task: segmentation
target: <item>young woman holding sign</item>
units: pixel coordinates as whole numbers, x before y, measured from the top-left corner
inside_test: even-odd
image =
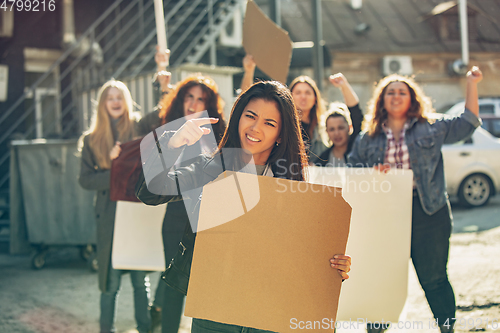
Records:
[[[307,163],[298,117],[291,94],[285,86],[277,82],[260,82],[253,85],[238,98],[233,107],[228,127],[220,144],[218,155],[225,148],[241,148],[252,155],[258,174],[300,181],[304,180],[303,173]],[[165,171],[149,182],[149,188],[144,180],[139,181],[136,191],[137,197],[147,204],[156,205],[179,199],[179,195],[159,195],[151,193],[166,188],[171,194],[178,188],[200,188],[217,177],[211,170],[219,170],[219,175],[223,168],[213,168],[217,160],[212,156],[200,155],[191,166],[169,171],[172,165],[165,165]],[[187,121],[177,132],[165,132],[163,139],[168,148],[162,150],[163,161],[173,164],[186,146],[193,145],[212,130],[203,126],[217,123],[218,119],[212,118],[200,118]],[[247,328],[194,318],[191,332],[239,332],[249,330]],[[343,279],[347,279],[351,260],[349,256],[339,254],[330,260],[331,267],[336,269]],[[230,162],[224,158],[224,170],[240,170]],[[251,332],[264,332],[264,331],[251,328]],[[149,166],[147,160],[144,165],[144,171]]]
[[[133,112],[133,102],[130,92],[124,83],[120,81],[110,80],[101,87],[98,94],[98,103],[92,128],[80,138],[79,149],[81,153],[81,167],[79,182],[83,188],[96,191],[95,208],[97,231],[97,246],[99,289],[101,290],[100,303],[100,333],[116,332],[115,323],[117,299],[121,282],[121,277],[126,271],[114,269],[111,264],[111,259],[116,206],[116,202],[110,199],[110,176],[111,162],[119,156],[121,152],[120,144],[132,140],[137,133],[136,124],[137,116]],[[149,296],[149,279],[146,272],[131,270],[130,275],[134,291],[134,306],[138,332],[146,333],[150,330],[151,320],[148,310]]]
[[[307,155],[310,160],[316,159],[326,148],[318,129],[319,122],[326,109],[319,90],[315,81],[311,78],[307,76],[299,76],[290,83],[289,88],[298,112],[301,128],[301,133],[304,143]],[[246,55],[243,60],[244,75],[242,80],[241,87],[242,92],[249,88],[253,82],[256,64],[251,55]]]
[[[200,117],[202,111],[206,111],[209,116],[220,120],[212,127],[217,143],[221,140],[225,129],[225,124],[223,110],[224,102],[219,94],[217,85],[213,79],[199,74],[192,74],[173,86],[169,86],[170,80],[169,75],[159,75],[162,94],[157,109],[142,118],[138,125],[139,133],[144,135],[167,123],[180,119],[188,120]],[[181,320],[184,295],[166,285],[163,281],[159,281],[154,303],[151,308],[151,316],[153,320],[153,329],[159,322],[157,317],[161,316],[161,333],[177,333]],[[177,251],[178,245],[181,240],[185,226],[189,221],[183,201],[176,201],[169,204],[167,208],[162,226],[162,236],[165,260],[167,266]],[[188,155],[197,155],[204,151],[212,152],[217,149],[217,145],[203,139],[187,148]],[[169,52],[162,56],[158,51],[155,58],[160,69],[160,59],[167,63]],[[186,166],[184,162],[179,166]]]
[[[430,117],[433,110],[430,100],[413,80],[399,75],[391,75],[381,80],[375,89],[373,97],[369,104],[368,112],[364,126],[365,131],[357,139],[347,161],[354,166],[374,167],[383,171],[391,168],[412,169],[414,176],[411,246],[411,256],[418,278],[434,316],[442,332],[452,332],[455,318],[455,296],[447,275],[447,266],[452,220],[450,207],[446,191],[441,148],[443,144],[458,142],[469,137],[480,124],[477,85],[482,80],[482,74],[478,67],[473,67],[466,75],[467,92],[464,112],[459,117],[435,119]],[[369,332],[380,332],[372,328]]]

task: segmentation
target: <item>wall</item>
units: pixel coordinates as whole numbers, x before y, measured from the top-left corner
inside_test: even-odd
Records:
[[[454,76],[449,74],[448,64],[459,58],[458,54],[417,54],[412,56],[413,71],[417,82],[420,83],[426,94],[432,99],[434,107],[438,110],[459,100],[465,98],[465,89],[466,81],[465,76]],[[360,98],[362,108],[366,110],[366,105],[372,94],[374,84],[382,78],[381,66],[383,55],[347,54],[333,53],[334,58],[330,73],[342,72],[347,78]],[[494,53],[482,53],[480,54],[470,54],[470,67],[475,64],[481,68],[484,78],[479,87],[479,96],[500,96],[500,54]],[[328,83],[324,92],[325,100],[329,101],[342,100],[342,96],[339,90]]]

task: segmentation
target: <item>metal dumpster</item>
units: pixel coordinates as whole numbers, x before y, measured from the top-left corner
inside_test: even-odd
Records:
[[[80,169],[80,159],[77,153],[77,140],[23,140],[11,141],[11,181],[10,185],[11,215],[11,254],[24,253],[37,249],[32,261],[33,268],[41,269],[45,264],[45,257],[50,246],[77,246],[81,248],[81,254],[84,259],[93,260],[93,251],[96,241],[96,230],[93,203],[94,192],[82,189],[78,183],[78,176]]]

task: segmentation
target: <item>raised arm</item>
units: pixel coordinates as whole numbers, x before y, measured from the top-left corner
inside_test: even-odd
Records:
[[[482,73],[478,67],[474,66],[467,72],[466,77],[467,78],[466,93],[465,107],[477,116],[479,116],[478,94],[477,85],[482,79],[483,77]]]
[[[360,132],[361,132],[362,124],[364,117],[358,103],[356,105],[352,107],[348,107],[349,109],[352,124],[352,128],[353,130],[351,134],[352,139],[353,141]]]
[[[478,67],[474,66],[466,75],[466,93],[465,110],[460,116],[450,119],[441,119],[434,124],[437,126],[443,127],[445,135],[444,140],[444,144],[451,144],[466,139],[473,133],[475,129],[481,125],[481,121],[479,118],[479,110],[477,85],[482,79],[482,74]]]
[[[164,64],[169,64],[170,50],[166,49],[164,53],[160,52],[158,44],[156,47],[156,51],[155,56],[154,58],[157,65],[157,71],[166,71],[167,69],[165,65]]]
[[[344,99],[345,104],[349,107],[353,107],[359,104],[359,99],[357,95],[347,80],[345,76],[341,73],[336,74],[332,75],[328,78],[332,84],[332,85],[340,89]]]
[[[243,59],[244,76],[243,77],[240,88],[242,92],[246,91],[253,83],[254,79],[254,75],[256,64],[252,56],[252,55],[247,54]]]
[[[164,64],[169,62],[170,50],[166,50],[164,54],[159,51],[159,46],[156,46],[156,53],[154,58],[157,66],[157,72],[155,75],[155,81],[159,83],[160,89],[160,94],[168,93],[172,90],[171,79],[171,73],[167,71],[167,69]]]

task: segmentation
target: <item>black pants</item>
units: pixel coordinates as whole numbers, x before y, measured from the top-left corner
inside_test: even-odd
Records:
[[[447,275],[447,266],[449,250],[449,240],[452,228],[452,222],[451,211],[449,203],[438,211],[432,215],[426,214],[423,210],[418,196],[413,196],[413,203],[412,222],[411,255],[412,261],[420,283],[425,293],[426,298],[433,314],[434,318],[438,320],[439,325],[448,324],[453,325],[452,318],[455,318],[455,296]]]
[[[161,315],[162,320],[161,321],[162,333],[176,333],[178,332],[182,314],[184,298],[184,295],[176,290],[168,286],[166,286],[163,297],[162,313]],[[162,280],[160,283],[164,283]]]

